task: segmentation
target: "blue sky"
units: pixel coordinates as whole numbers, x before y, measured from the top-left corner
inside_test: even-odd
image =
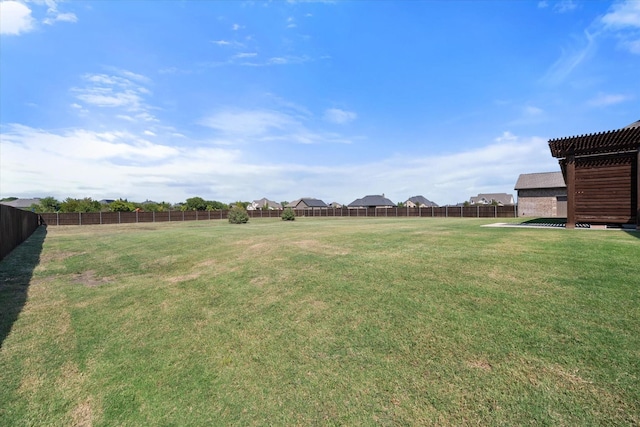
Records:
[[[548,139],[616,129],[640,119],[640,1],[160,1],[72,1],[0,1],[0,197],[82,197],[179,202],[194,196],[226,202],[267,198],[278,201],[314,196],[328,202],[347,203],[369,194],[383,194],[396,203],[420,194],[441,205],[462,202],[479,193],[512,191],[519,174],[560,170],[548,147]]]

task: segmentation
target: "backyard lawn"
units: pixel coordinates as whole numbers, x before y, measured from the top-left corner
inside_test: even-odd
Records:
[[[286,425],[640,425],[640,232],[482,227],[496,219],[368,218],[299,218],[292,222],[253,219],[244,226],[212,221],[42,228],[0,263],[0,426]]]

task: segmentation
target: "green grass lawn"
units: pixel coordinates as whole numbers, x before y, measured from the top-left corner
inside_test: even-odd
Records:
[[[223,221],[50,228],[39,232],[0,263],[0,426],[292,425],[640,425],[640,234],[620,231],[480,227],[497,220],[409,218],[399,219],[298,219],[293,222],[253,219],[246,225],[232,225]]]

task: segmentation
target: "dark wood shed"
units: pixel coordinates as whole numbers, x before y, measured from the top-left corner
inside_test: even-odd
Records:
[[[549,146],[553,157],[558,158],[567,187],[567,228],[574,228],[577,223],[602,224],[633,224],[640,230],[640,121],[619,130],[549,140]]]

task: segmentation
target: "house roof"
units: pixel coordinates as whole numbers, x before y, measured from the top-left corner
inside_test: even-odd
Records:
[[[500,204],[507,205],[513,204],[514,200],[513,195],[505,193],[481,193],[475,197],[471,197],[470,202],[474,204],[483,202],[490,203],[493,199]]]
[[[624,127],[623,129],[628,129],[636,127],[640,127],[640,120],[638,120]]]
[[[436,207],[439,206],[435,203],[429,200],[423,196],[421,195],[417,195],[419,196],[414,196],[408,199],[407,202],[411,201],[412,203],[430,207],[432,206]]]
[[[313,198],[301,198],[287,204],[287,207],[291,207],[296,208],[301,202],[305,204],[307,207],[316,208],[326,208],[328,207],[325,202],[321,200]]]
[[[554,139],[549,140],[549,146],[553,157],[560,158],[565,158],[570,155],[580,156],[609,153],[614,153],[634,151],[640,149],[640,126],[636,122],[622,129],[611,131]]]
[[[567,188],[561,171],[557,172],[533,173],[520,175],[515,185],[515,190],[550,188]]]
[[[272,201],[266,198],[261,198],[263,199],[255,200],[252,202],[256,205],[254,206],[264,207],[265,205],[268,207],[276,209],[281,209],[282,205],[281,204],[274,201]]]
[[[380,206],[396,206],[393,202],[386,198],[382,195],[368,195],[360,199],[357,199],[348,205],[350,207],[359,207]]]
[[[19,198],[17,199],[12,201],[2,202],[1,203],[15,208],[22,209],[28,208],[32,205],[35,204],[39,204],[41,199],[39,198],[33,198],[25,199]]]

